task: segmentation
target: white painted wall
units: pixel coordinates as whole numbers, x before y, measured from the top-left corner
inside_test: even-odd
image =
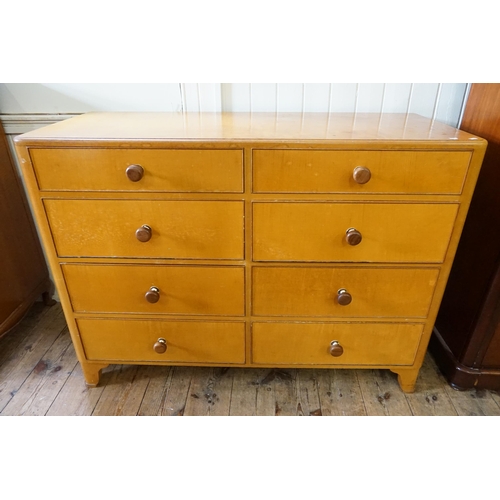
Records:
[[[0,114],[72,114],[93,111],[158,111],[179,112],[184,110],[189,111],[215,111],[220,109],[220,84],[183,84],[179,83],[151,84],[144,83],[136,84],[127,83],[113,84],[72,84],[52,83],[43,84],[37,83],[5,83],[0,85]]]
[[[119,83],[115,84],[37,83],[2,83],[0,87],[0,115],[9,134],[7,115],[45,115],[76,114],[91,111],[152,111],[195,112],[199,111],[256,112],[266,111],[275,112],[293,111],[298,112],[382,112],[417,113],[457,127],[466,94],[467,84],[463,83],[224,83],[193,83],[139,84]],[[20,133],[19,126],[11,133]]]

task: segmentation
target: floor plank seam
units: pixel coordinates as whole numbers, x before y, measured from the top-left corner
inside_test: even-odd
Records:
[[[164,409],[166,401],[171,385],[173,376],[173,372],[175,367],[170,367],[170,370],[168,371],[164,386],[162,390],[162,394],[160,399],[158,408],[156,412],[156,416],[164,416]]]
[[[69,373],[64,382],[61,386],[59,390],[49,406],[46,411],[44,415],[47,416],[50,411],[50,410],[56,401],[66,385],[71,376],[71,375],[75,370],[78,365],[78,362],[76,362],[72,369]],[[71,344],[66,350],[72,348]]]
[[[151,379],[149,379],[141,399],[141,401],[137,409],[136,416],[142,417],[140,416],[150,416],[148,415],[144,415],[141,413],[141,409],[145,400],[146,395],[149,388],[152,382]]]
[[[90,411],[89,416],[94,416],[95,411],[98,406],[101,399],[108,384],[108,380],[105,381],[107,382],[103,385],[98,386],[102,389],[97,399],[96,400],[91,412]],[[87,391],[93,391],[97,389],[97,387],[93,388],[91,388],[87,387]],[[100,381],[100,385],[102,382],[103,377],[101,377]],[[84,383],[83,378],[82,379],[82,383]]]
[[[356,369],[355,374],[355,378],[361,397],[361,402],[362,402],[365,414],[364,416],[368,416],[369,415],[367,409],[366,404],[364,399],[363,394],[359,380],[358,376],[358,372]]]
[[[449,402],[456,413],[457,416],[460,416],[460,414],[456,406],[453,402],[452,398],[450,396],[447,391],[447,389],[445,386],[444,392],[447,398],[448,398],[448,402]]]
[[[231,391],[230,393],[228,411],[228,416],[231,416],[231,412],[233,397],[234,377],[234,373],[232,373]],[[256,409],[257,407],[257,394],[258,394],[256,390]]]
[[[185,416],[185,411],[188,400],[190,393],[192,385],[193,379],[193,374],[191,373],[189,384],[183,406],[179,411],[178,415],[175,416]]]
[[[142,395],[141,401],[136,412],[136,416],[140,416],[140,410],[144,401],[145,396],[149,387],[151,383],[151,379],[149,376],[149,379],[144,391]]]
[[[411,416],[416,416],[416,414],[414,410],[413,406],[409,397],[408,394],[404,393],[403,392],[406,401],[410,410],[411,414]],[[415,393],[418,389],[418,387],[417,387]]]

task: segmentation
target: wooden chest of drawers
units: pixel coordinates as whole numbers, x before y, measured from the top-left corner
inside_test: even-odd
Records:
[[[398,374],[402,390],[412,391],[422,364],[486,146],[485,140],[415,115],[90,113],[17,137],[17,151],[71,334],[88,385],[97,385],[101,369],[111,363],[215,365],[241,367],[387,368]]]

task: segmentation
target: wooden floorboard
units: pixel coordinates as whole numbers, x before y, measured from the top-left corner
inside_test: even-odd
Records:
[[[229,368],[200,368],[193,372],[192,379],[184,410],[184,415],[189,416],[228,416],[230,411],[231,395],[233,378]]]
[[[38,324],[27,330],[20,328],[9,333],[0,340],[0,352],[2,352],[0,369],[0,414],[4,414],[5,407],[11,404],[16,404],[12,399],[22,398],[27,395],[23,390],[19,396],[17,395],[28,378],[32,379],[36,374],[44,375],[53,359],[49,360],[44,359],[48,350],[66,327],[65,319],[59,306],[54,306],[41,315]]]
[[[101,384],[98,388],[88,388],[85,383],[82,383],[83,379],[83,373],[78,362],[75,367],[51,405],[46,415],[51,416],[91,416],[104,388]],[[76,362],[76,355],[74,355],[75,360]]]
[[[404,393],[400,389],[397,380],[397,375],[387,370],[358,370],[357,374],[362,396],[367,414],[370,416],[409,416],[413,414]]]
[[[77,364],[68,331],[65,327],[57,338],[34,368],[2,412],[3,415],[21,415],[34,416],[45,415]]]
[[[446,388],[446,382],[443,377],[439,372],[435,364],[429,354],[427,354],[419,374],[416,385],[415,392],[411,394],[405,394],[413,415],[422,416],[455,416],[458,414],[449,397]]]
[[[500,395],[499,391],[488,391],[494,402],[500,407]]]
[[[298,397],[297,414],[301,416],[322,416],[321,403],[319,398],[318,385],[318,371],[311,369],[297,370],[297,389]]]
[[[164,403],[171,384],[172,377],[175,367],[153,367],[148,385],[144,394],[138,413],[139,416],[157,416],[162,414]]]
[[[325,416],[363,416],[367,414],[361,390],[357,376],[357,370],[343,369],[345,370],[323,370],[319,371],[318,384],[322,415]]]
[[[231,390],[229,416],[252,416],[257,415],[257,398],[259,385],[260,383],[257,377],[260,372],[254,369],[248,370],[239,368],[231,369],[233,382]],[[274,408],[271,413],[267,407],[261,415],[274,415]]]
[[[104,382],[106,384],[92,414],[96,416],[134,416],[138,414],[145,393],[150,381],[149,373],[154,367],[143,366],[139,365],[116,365],[111,373],[108,380]]]
[[[70,339],[60,304],[49,307],[37,302],[19,325],[0,339],[0,416],[277,416],[500,416],[500,395],[497,391],[479,390],[456,391],[446,382],[431,356],[427,354],[413,394],[404,394],[399,387],[396,375],[387,370],[255,369],[205,367],[112,365],[104,369],[97,388],[87,388]]]

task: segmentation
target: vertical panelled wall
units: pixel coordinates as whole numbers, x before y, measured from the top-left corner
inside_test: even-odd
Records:
[[[261,111],[282,112],[290,111],[299,112],[378,112],[416,113],[454,126],[458,126],[468,84],[462,83],[437,83],[433,84],[413,83],[404,84],[392,83],[332,83],[260,84],[238,83],[238,84],[221,84],[222,104],[222,111],[246,111],[257,112]]]

